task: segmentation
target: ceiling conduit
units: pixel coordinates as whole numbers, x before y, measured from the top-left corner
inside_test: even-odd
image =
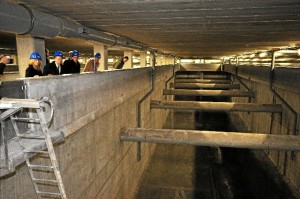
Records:
[[[87,27],[73,21],[64,19],[42,12],[30,8],[23,4],[19,5],[1,1],[0,4],[0,19],[1,29],[5,31],[17,34],[27,34],[31,35],[35,37],[48,38],[54,38],[59,36],[64,37],[81,39],[88,40],[101,43],[106,45],[113,46],[119,46],[126,47],[134,49],[149,51],[162,54],[166,54],[153,49],[148,47],[138,42],[129,39],[93,29]],[[175,57],[174,55],[171,56]]]

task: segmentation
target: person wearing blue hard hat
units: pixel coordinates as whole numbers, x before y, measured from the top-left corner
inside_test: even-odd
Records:
[[[63,53],[61,51],[57,51],[53,54],[54,58],[54,62],[53,60],[50,64],[45,65],[44,69],[43,70],[43,74],[46,75],[57,75],[64,74],[64,68],[62,63],[63,57]]]
[[[42,61],[40,54],[37,52],[33,52],[30,56],[30,58],[29,65],[25,72],[25,77],[36,77],[43,76],[41,69],[41,62],[42,64],[41,59]]]
[[[64,65],[65,70],[64,73],[80,73],[80,64],[78,60],[79,58],[79,52],[75,50],[73,50],[71,55],[71,59],[65,60],[63,65]]]
[[[99,61],[101,58],[101,54],[97,52],[96,54],[95,52],[94,58],[89,60],[86,64],[84,70],[84,72],[96,72],[98,69],[99,65]]]

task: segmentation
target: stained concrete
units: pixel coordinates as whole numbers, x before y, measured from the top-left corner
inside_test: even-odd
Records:
[[[66,76],[60,76],[28,79],[24,81],[27,86],[26,94],[27,98],[39,98],[46,95],[53,102],[55,111],[54,119],[50,129],[63,131],[66,137],[65,142],[55,147],[55,151],[58,159],[63,180],[68,198],[76,199],[91,198],[132,198],[137,188],[140,178],[147,166],[155,148],[154,144],[150,145],[142,144],[142,159],[139,163],[136,159],[136,143],[120,142],[119,137],[120,129],[124,127],[137,127],[137,102],[151,89],[151,68],[125,70]],[[155,81],[155,89],[151,96],[142,103],[142,127],[162,128],[168,114],[167,110],[150,110],[150,100],[161,100],[165,97],[161,94],[167,80],[173,75],[173,66],[157,67]],[[27,199],[36,197],[26,166],[21,164],[12,176],[0,179],[0,199]]]

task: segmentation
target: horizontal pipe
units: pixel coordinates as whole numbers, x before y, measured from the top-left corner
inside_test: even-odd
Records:
[[[208,96],[227,97],[254,97],[254,93],[253,92],[245,91],[239,91],[221,90],[200,90],[182,89],[164,89],[163,92],[164,95],[176,95],[195,96]]]
[[[0,109],[20,108],[35,108],[37,109],[41,107],[41,101],[34,99],[16,99],[6,98],[2,98],[0,101]]]
[[[217,83],[230,84],[231,82],[231,80],[214,79],[185,79],[181,78],[183,79],[176,79],[175,82],[178,83]]]
[[[240,85],[238,84],[221,84],[205,83],[171,83],[170,85],[171,87],[180,88],[205,88],[222,89],[239,89],[240,87]]]
[[[30,8],[24,5],[9,3],[10,2],[0,1],[0,18],[1,30],[18,34],[26,34],[31,35],[35,37],[47,38],[64,37],[82,39],[101,43],[106,45],[115,46],[120,46],[146,51],[146,50],[164,54],[163,52],[159,52],[140,43],[127,38],[122,37],[107,33],[108,32],[99,31],[82,25],[76,22],[66,19],[60,18],[50,14],[39,11],[35,9]]]
[[[282,111],[282,106],[279,104],[262,104],[246,103],[224,102],[209,102],[187,101],[151,101],[151,108],[166,109],[178,109],[193,110],[210,111],[214,111],[243,112],[260,112],[281,113]]]
[[[222,74],[218,75],[211,75],[207,74],[199,75],[187,75],[179,74],[181,75],[177,75],[176,78],[182,78],[187,79],[185,78],[192,79],[226,79],[228,78],[227,75]]]
[[[120,141],[145,142],[153,143],[172,144],[181,144],[201,146],[225,147],[238,148],[258,149],[271,150],[277,150],[300,151],[300,136],[267,134],[253,133],[231,132],[205,131],[185,130],[163,129],[125,128],[121,130],[120,137]]]

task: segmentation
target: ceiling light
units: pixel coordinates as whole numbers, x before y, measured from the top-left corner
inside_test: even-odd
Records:
[[[259,57],[263,58],[261,57],[265,57],[269,54],[267,52],[263,52],[259,54]]]
[[[255,54],[251,54],[250,57],[250,58],[254,58],[256,55]]]

